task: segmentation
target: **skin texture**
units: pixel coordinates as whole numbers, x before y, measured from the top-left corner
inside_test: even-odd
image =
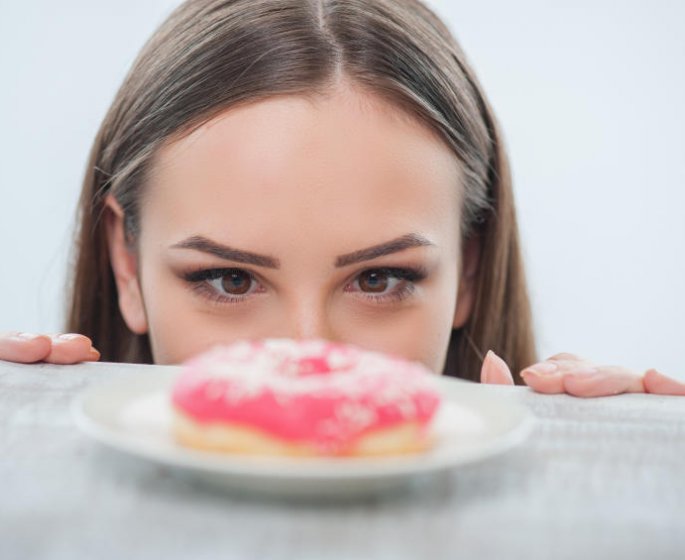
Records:
[[[156,364],[178,363],[214,344],[247,337],[326,338],[386,352],[421,362],[434,371],[442,370],[451,329],[463,325],[472,310],[478,247],[459,245],[461,178],[459,163],[447,147],[430,130],[374,96],[341,82],[326,95],[313,98],[285,96],[230,109],[189,135],[166,143],[156,156],[141,208],[141,233],[135,248],[124,242],[123,213],[113,197],[109,196],[107,219],[110,253],[123,317],[133,332],[149,334]],[[650,369],[644,376],[616,366],[596,366],[572,354],[559,354],[523,370],[522,378],[534,391],[591,397],[638,391],[685,395],[685,384]],[[77,334],[50,336],[12,332],[0,337],[0,359],[21,362],[76,363],[100,358],[88,338]],[[267,257],[278,266],[265,266],[265,261],[247,264],[206,252],[206,246],[187,246],[200,237],[222,245]],[[408,236],[423,243],[357,263],[340,263],[345,257]],[[513,385],[512,373],[502,359],[489,351],[483,362],[481,382]],[[232,269],[237,284],[225,283],[220,277],[192,282],[185,277],[190,271]],[[422,269],[423,279],[398,279],[383,269]],[[382,291],[368,282],[369,271],[380,273]],[[226,293],[231,290],[248,288],[244,294]]]

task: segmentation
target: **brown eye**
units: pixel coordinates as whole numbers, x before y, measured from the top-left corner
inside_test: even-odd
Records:
[[[360,290],[369,293],[381,293],[386,291],[389,283],[388,274],[382,271],[376,270],[372,270],[361,273],[358,280]]]
[[[230,271],[223,275],[221,282],[222,289],[228,294],[233,295],[242,295],[246,293],[250,290],[252,282],[252,278],[248,273],[238,270]]]

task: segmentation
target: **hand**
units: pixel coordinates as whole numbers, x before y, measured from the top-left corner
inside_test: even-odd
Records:
[[[597,366],[575,355],[563,353],[552,356],[544,361],[525,368],[521,373],[521,377],[527,385],[537,392],[548,394],[566,393],[581,397],[590,397],[614,395],[628,392],[639,393],[649,393],[665,395],[685,395],[685,382],[671,378],[652,368],[642,376],[628,369],[617,366]],[[507,364],[498,356],[491,351],[485,357],[481,372],[481,383],[514,385],[513,377]]]
[[[42,361],[57,364],[71,364],[86,361],[97,361],[100,357],[100,353],[92,347],[91,341],[87,336],[76,334],[36,335],[37,334],[11,332],[0,336],[0,360],[24,363],[32,363]]]

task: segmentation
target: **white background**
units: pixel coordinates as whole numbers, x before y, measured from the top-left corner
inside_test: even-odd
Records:
[[[435,1],[431,3],[448,22],[472,62],[502,124],[512,164],[541,355],[570,350],[605,363],[619,363],[640,370],[653,366],[675,373],[685,371],[685,281],[685,131],[685,2],[664,0],[621,2],[582,0],[567,3],[535,1]],[[78,0],[25,2],[0,0],[0,330],[59,331],[64,303],[64,279],[74,211],[90,143],[130,63],[145,40],[176,4],[178,0]]]

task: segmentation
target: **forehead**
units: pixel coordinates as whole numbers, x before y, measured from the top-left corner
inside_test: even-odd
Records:
[[[165,144],[155,156],[142,209],[142,231],[151,226],[172,236],[203,234],[227,241],[246,238],[287,243],[285,232],[306,230],[309,236],[325,232],[354,244],[355,231],[368,240],[369,229],[381,227],[388,233],[378,232],[380,240],[430,226],[452,227],[457,237],[462,177],[457,159],[432,130],[374,95],[340,87],[323,97],[281,96],[231,108],[184,137]]]

